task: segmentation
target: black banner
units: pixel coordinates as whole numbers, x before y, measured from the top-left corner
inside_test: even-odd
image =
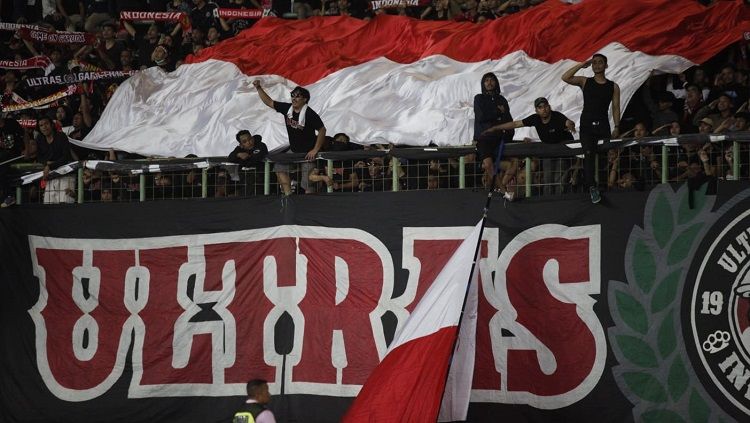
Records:
[[[277,422],[337,422],[386,350],[397,326],[403,322],[454,249],[480,219],[487,194],[465,190],[351,194],[146,203],[66,205],[25,205],[0,211],[0,273],[5,291],[0,304],[0,421],[113,422],[227,422],[244,399],[244,382],[255,377],[269,379]],[[739,421],[747,417],[750,357],[750,186],[726,181],[716,195],[707,195],[705,189],[661,185],[650,192],[612,192],[597,206],[582,195],[491,205],[480,263],[480,292],[476,364],[469,421]]]

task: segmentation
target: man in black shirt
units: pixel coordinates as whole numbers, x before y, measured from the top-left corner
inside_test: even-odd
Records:
[[[610,138],[609,109],[611,102],[614,128],[611,132],[611,137],[616,139],[619,135],[620,111],[620,89],[618,85],[605,77],[605,71],[608,66],[606,56],[596,53],[588,61],[575,65],[563,74],[562,79],[566,83],[578,86],[582,89],[584,101],[580,122],[580,137],[584,152],[584,169],[586,184],[589,188],[592,202],[597,203],[602,200],[595,179],[595,172],[596,152],[598,140]],[[575,76],[576,71],[591,66],[594,73],[594,77]]]
[[[495,125],[513,121],[509,105],[506,98],[501,94],[498,79],[493,73],[487,73],[482,76],[481,83],[481,93],[474,96],[474,138],[476,142],[478,158],[482,161],[482,165],[486,187],[490,188],[496,185],[503,192],[506,199],[512,201],[514,192],[507,189],[506,183],[514,176],[517,169],[517,159],[513,158],[509,163],[502,178],[497,180],[496,175],[500,171],[494,166],[499,159],[502,143],[513,141],[514,130],[498,130],[494,133],[488,133],[487,130]]]
[[[552,111],[547,99],[543,97],[539,97],[534,101],[535,113],[522,120],[518,120],[497,125],[489,129],[487,133],[524,127],[534,126],[542,143],[549,144],[565,143],[573,140],[572,132],[575,132],[575,124],[563,114],[557,111]],[[556,176],[561,174],[560,163],[559,159],[546,158],[542,162],[544,190],[545,195],[549,195],[554,193],[554,187]]]
[[[256,167],[260,166],[263,162],[268,153],[268,149],[260,135],[253,135],[247,130],[241,130],[236,135],[236,139],[239,145],[229,154],[228,160],[239,165],[236,169],[228,169],[233,181],[238,181],[237,193],[241,196],[252,195],[256,190]]]
[[[70,149],[68,138],[65,134],[56,130],[53,121],[48,117],[43,117],[38,120],[38,128],[40,133],[35,140],[37,148],[36,158],[38,162],[44,164],[43,178],[46,182],[43,200],[45,204],[68,203],[74,202],[75,197],[75,177],[67,175],[59,177],[55,179],[48,179],[49,173],[60,167],[73,161]]]
[[[239,144],[230,154],[228,158],[230,162],[236,163],[244,167],[251,167],[262,163],[268,153],[268,149],[265,143],[262,142],[262,138],[259,134],[254,136],[247,130],[241,130],[236,134],[236,139]]]
[[[285,122],[289,139],[291,153],[306,153],[305,159],[307,162],[301,164],[300,179],[300,186],[308,192],[313,188],[309,183],[309,176],[315,167],[313,162],[325,141],[326,129],[319,115],[307,105],[311,97],[308,90],[298,86],[291,93],[291,103],[279,102],[272,100],[261,86],[260,81],[256,80],[252,83],[257,90],[263,103],[285,116]],[[274,168],[284,195],[291,195],[291,183],[289,175],[289,166],[285,163],[277,163]]]

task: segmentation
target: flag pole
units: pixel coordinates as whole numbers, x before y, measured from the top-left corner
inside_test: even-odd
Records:
[[[24,158],[25,157],[23,154],[19,156],[2,162],[1,161],[0,166],[5,165],[5,164],[13,162],[20,159]]]
[[[457,331],[451,349],[451,358],[449,362],[445,378],[443,393],[438,410],[442,408],[443,398],[450,374],[450,370],[452,365],[452,360],[459,338],[461,326],[464,316],[474,272],[478,263],[481,249],[483,233],[485,228],[488,212],[490,207],[494,189],[495,180],[499,172],[500,164],[504,150],[506,140],[502,139],[498,149],[498,156],[495,162],[494,171],[492,176],[492,180],[487,191],[487,198],[482,213],[482,217],[478,239],[474,254],[473,260],[465,291],[458,322]]]

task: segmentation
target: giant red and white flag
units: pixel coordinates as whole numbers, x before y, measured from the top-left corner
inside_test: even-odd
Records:
[[[347,17],[320,17],[296,21],[270,18],[213,47],[205,49],[170,74],[154,67],[129,79],[115,93],[97,125],[84,140],[87,147],[117,149],[150,155],[179,156],[194,154],[201,156],[226,155],[235,147],[234,134],[242,128],[262,135],[271,150],[287,145],[284,117],[263,105],[250,82],[259,78],[273,99],[289,102],[289,91],[298,84],[311,90],[310,106],[320,114],[330,134],[346,131],[354,141],[365,143],[463,145],[471,143],[473,135],[473,96],[479,92],[481,75],[492,71],[499,77],[500,88],[509,101],[514,117],[522,118],[533,112],[533,98],[547,96],[553,108],[578,121],[583,97],[579,88],[562,83],[560,77],[569,67],[599,51],[609,57],[607,76],[621,86],[622,109],[653,70],[676,73],[707,60],[750,30],[750,13],[741,0],[719,2],[708,8],[693,0],[587,0],[574,4],[551,0],[525,11],[482,24],[418,20],[394,16],[380,16],[368,22]]]
[[[476,278],[471,272],[481,232],[481,220],[451,257],[397,333],[381,363],[371,373],[343,420],[347,423],[368,422],[436,422],[439,412],[455,342],[463,303],[469,280],[476,286]],[[463,392],[453,392],[457,397],[455,403],[449,397],[450,409],[464,410],[468,407],[470,380],[468,385],[458,383],[453,386],[464,386]],[[473,289],[474,298],[467,302],[475,305],[477,292]],[[447,410],[444,415],[454,415],[451,410]],[[474,266],[474,274],[478,274],[478,266]],[[468,370],[469,376],[473,371],[473,364]]]

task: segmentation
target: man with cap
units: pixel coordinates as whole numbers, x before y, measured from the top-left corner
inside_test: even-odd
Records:
[[[699,123],[698,128],[698,132],[701,134],[710,134],[713,132],[714,128],[714,123],[712,119],[708,117],[704,117],[697,123]]]
[[[573,140],[572,132],[575,132],[575,124],[563,114],[557,111],[552,111],[548,100],[544,97],[539,97],[534,102],[535,113],[523,119],[496,125],[488,129],[486,133],[523,127],[534,127],[536,130],[541,141],[546,144],[552,144],[565,143]],[[557,176],[561,174],[560,163],[559,159],[546,158],[542,160],[544,191],[545,195],[549,195],[554,193],[553,185]]]
[[[252,82],[263,103],[285,116],[285,122],[289,139],[291,153],[306,153],[305,157],[307,161],[301,165],[300,179],[300,186],[308,192],[312,188],[309,182],[309,175],[315,167],[313,162],[325,141],[326,129],[319,115],[308,106],[310,95],[309,91],[303,87],[297,86],[291,93],[291,103],[280,102],[272,100],[262,87],[258,79]],[[285,163],[277,163],[274,168],[284,195],[291,195],[291,181],[289,175],[289,165]]]

